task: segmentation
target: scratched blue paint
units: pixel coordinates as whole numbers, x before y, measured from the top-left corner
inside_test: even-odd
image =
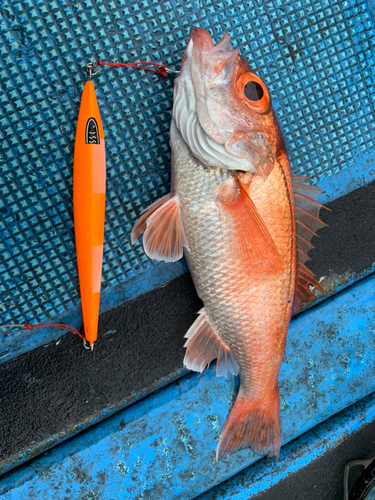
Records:
[[[363,279],[368,276],[375,272],[375,262],[370,267],[364,270],[360,273],[353,273],[348,271],[343,275],[339,275],[331,274],[327,276],[322,277],[321,283],[323,290],[323,292],[316,291],[316,300],[310,304],[309,304],[303,309],[307,309],[313,307],[328,298],[333,296],[348,287]],[[325,283],[327,279],[330,283]]]
[[[219,434],[232,402],[235,380],[216,378],[213,367],[202,374],[190,374],[160,391],[118,413],[13,472],[0,480],[0,498],[6,500],[25,498],[52,499],[84,499],[132,500],[146,498],[161,500],[192,499],[232,476],[258,460],[249,450],[242,451],[217,464],[214,459]],[[338,412],[371,393],[375,390],[375,276],[370,276],[314,308],[303,313],[291,322],[284,362],[280,374],[281,414],[283,433],[283,443],[287,443]]]
[[[16,307],[1,313],[0,322],[28,322],[61,321],[77,326],[81,324],[78,281],[75,257],[71,199],[74,132],[84,78],[84,65],[96,58],[128,62],[145,59],[164,62],[178,70],[191,27],[200,26],[209,29],[217,41],[224,31],[230,33],[234,43],[265,80],[270,90],[290,156],[293,170],[309,175],[327,191],[326,200],[338,197],[372,180],[375,149],[374,75],[375,71],[375,32],[372,16],[373,0],[368,5],[365,0],[296,1],[188,0],[96,1],[2,0],[0,12],[0,84],[2,89],[0,100],[0,299],[14,302]],[[142,208],[168,191],[170,183],[168,133],[172,102],[172,80],[129,70],[113,70],[106,67],[94,78],[106,133],[108,182],[103,274],[103,312],[181,274],[185,268],[178,265],[165,267],[148,261],[140,244],[130,246],[130,230]],[[58,338],[61,332],[41,330],[8,337],[0,343],[0,361],[4,361]]]
[[[105,335],[109,335],[116,334],[117,332],[117,330],[109,330],[105,332]]]
[[[201,495],[193,500],[248,500],[254,496],[260,494],[297,471],[310,464],[339,445],[351,435],[360,430],[375,419],[375,393],[372,394],[327,420],[302,436],[283,447],[278,461],[274,463],[269,459],[263,459],[259,461],[224,483]]]
[[[135,392],[118,404],[110,406],[99,412],[92,415],[90,419],[77,423],[75,422],[72,427],[64,429],[64,431],[57,434],[51,435],[45,440],[35,443],[32,447],[19,451],[3,461],[0,460],[0,475],[1,475],[30,460],[36,456],[46,451],[60,443],[70,438],[87,429],[93,425],[113,415],[131,404],[168,385],[188,373],[184,367],[160,379],[154,383],[138,392]]]

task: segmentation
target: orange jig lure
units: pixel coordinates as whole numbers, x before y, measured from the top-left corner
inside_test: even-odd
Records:
[[[104,133],[94,87],[91,78],[98,70],[100,66],[125,67],[130,67],[147,71],[166,77],[170,74],[179,74],[162,64],[146,61],[130,63],[111,63],[98,60],[87,65],[88,80],[85,85],[82,95],[75,140],[73,183],[73,202],[75,233],[78,269],[85,337],[92,349],[97,336],[99,313],[103,250],[105,211],[105,194],[106,172]]]
[[[91,77],[92,66],[88,65],[89,80],[85,84],[82,95],[75,139],[73,180],[73,200],[75,235],[80,289],[85,337],[92,349],[97,338],[103,253],[105,213],[106,167],[104,132],[94,87]]]

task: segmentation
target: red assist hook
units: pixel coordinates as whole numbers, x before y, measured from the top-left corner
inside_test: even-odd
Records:
[[[4,335],[12,335],[20,332],[29,330],[30,331],[39,328],[48,327],[52,327],[67,331],[75,334],[84,341],[84,348],[91,349],[86,344],[86,340],[84,336],[78,332],[78,330],[73,327],[69,325],[61,324],[35,324],[33,325],[25,322],[21,324],[8,324],[0,325],[0,333]],[[6,302],[2,302],[0,306],[1,307],[6,304],[13,305],[12,303]],[[4,331],[7,329],[12,329],[9,331]]]
[[[121,67],[129,67],[151,72],[166,77],[170,74],[175,74],[177,75],[181,72],[172,70],[168,68],[163,64],[156,63],[154,62],[144,61],[129,63],[118,63],[106,62],[99,60],[97,60],[92,63],[89,63],[86,67],[88,74],[89,79],[97,73],[100,66]],[[155,68],[147,67],[149,65]]]
[[[66,330],[77,335],[83,340],[86,338],[78,332],[75,328],[68,325],[62,324],[34,324],[34,325],[27,323],[21,324],[14,324],[0,325],[0,331],[5,328],[18,328],[18,330],[14,330],[9,332],[0,332],[7,335],[18,333],[21,331],[32,330],[39,328],[46,327],[54,327],[62,330]]]
[[[33,330],[37,328],[48,327],[54,327],[62,330],[66,330],[77,335],[77,336],[83,340],[86,338],[78,332],[75,328],[69,325],[61,324],[38,324],[32,325],[26,322],[21,324],[10,324],[0,325],[0,332],[4,335],[9,335],[21,332],[27,330]],[[0,307],[7,305],[13,306],[14,304],[5,301],[0,303]],[[7,332],[3,330],[8,328],[13,330]]]

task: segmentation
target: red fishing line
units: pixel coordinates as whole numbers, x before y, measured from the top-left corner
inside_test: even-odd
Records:
[[[22,324],[12,324],[0,325],[0,332],[4,335],[10,335],[25,330],[33,330],[37,328],[44,327],[54,327],[58,328],[62,330],[66,330],[79,336],[83,341],[86,338],[78,332],[75,328],[69,325],[61,324],[38,324],[32,325],[28,323],[24,323]],[[7,332],[2,331],[6,328],[20,328],[16,331]],[[3,301],[5,302],[0,303],[0,307],[6,304],[11,305],[15,305],[10,302]]]
[[[77,335],[80,339],[85,340],[85,337],[81,334],[73,327],[69,325],[61,324],[37,324],[33,325],[28,323],[24,323],[22,324],[12,324],[0,325],[0,332],[4,335],[9,335],[17,333],[21,331],[27,330],[31,331],[37,328],[46,327],[52,327],[57,328],[61,330],[66,330]],[[19,328],[15,331],[6,332],[2,330],[6,328]]]
[[[68,325],[62,324],[40,324],[32,325],[24,322],[23,326],[24,330],[33,330],[37,328],[44,327],[53,327],[58,328],[62,330],[66,330],[77,335],[83,340],[85,340],[85,337],[78,332],[74,327]]]
[[[123,67],[130,67],[152,72],[160,75],[164,77],[168,77],[168,73],[165,65],[157,63],[144,61],[131,63],[117,63],[105,62],[98,60],[96,62],[98,66],[102,66]],[[158,67],[160,69],[152,69],[141,65],[150,65]]]

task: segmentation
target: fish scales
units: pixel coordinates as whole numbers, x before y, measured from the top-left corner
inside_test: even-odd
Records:
[[[235,177],[236,172],[205,166],[192,156],[175,125],[171,126],[172,166],[172,193],[178,193],[181,204],[183,223],[189,247],[186,257],[197,292],[204,304],[211,324],[233,351],[240,368],[241,385],[248,396],[259,398],[265,392],[269,377],[274,381],[281,363],[294,290],[296,267],[294,216],[291,175],[278,164],[265,183],[260,178],[252,183],[250,195],[255,205],[270,231],[282,258],[283,270],[281,274],[269,275],[251,273],[244,262],[236,259],[232,243],[235,237],[232,224],[221,214],[218,206],[216,189]],[[267,362],[274,352],[275,358],[272,368]]]

